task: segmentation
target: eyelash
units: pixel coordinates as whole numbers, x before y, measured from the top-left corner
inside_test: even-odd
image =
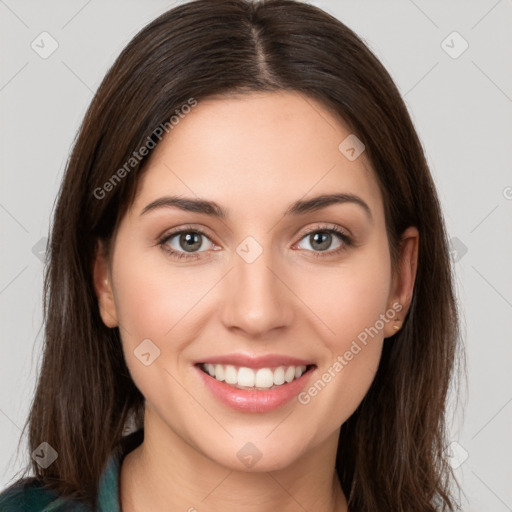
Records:
[[[299,242],[303,240],[305,237],[318,232],[329,233],[337,235],[342,244],[338,249],[331,251],[311,251],[314,257],[318,257],[322,258],[335,256],[343,252],[348,248],[354,246],[354,241],[347,235],[345,231],[335,225],[320,226],[301,235]],[[200,253],[205,251],[188,254],[184,252],[173,250],[166,243],[177,235],[184,233],[193,233],[200,234],[211,241],[208,235],[202,229],[185,226],[175,231],[166,234],[158,240],[158,245],[168,254],[174,258],[178,259],[195,260],[200,257]]]

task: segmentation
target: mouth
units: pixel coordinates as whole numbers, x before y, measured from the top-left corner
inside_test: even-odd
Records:
[[[227,364],[197,363],[195,366],[209,377],[234,389],[254,391],[267,391],[286,387],[290,384],[300,379],[305,375],[310,373],[316,368],[316,364],[300,365],[285,365],[256,368],[252,368]]]
[[[228,364],[208,363],[202,363],[194,364],[199,380],[216,402],[242,413],[268,413],[289,403],[298,396],[313,378],[317,368],[316,364],[285,365],[274,367],[260,367],[250,368],[246,366],[237,366]],[[293,362],[305,362],[300,359]]]

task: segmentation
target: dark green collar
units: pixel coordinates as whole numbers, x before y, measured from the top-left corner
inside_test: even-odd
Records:
[[[120,512],[119,482],[120,470],[123,459],[127,454],[141,444],[143,440],[143,428],[142,428],[124,437],[120,444],[120,448],[109,457],[106,467],[100,478],[98,490],[97,512]]]

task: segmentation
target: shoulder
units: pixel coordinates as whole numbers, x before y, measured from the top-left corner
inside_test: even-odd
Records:
[[[0,512],[92,512],[89,508],[82,504],[60,498],[55,491],[44,488],[40,482],[33,478],[28,478],[17,481],[7,488],[0,492]]]
[[[29,477],[17,480],[11,485],[0,492],[0,512],[94,512],[98,511],[119,512],[120,508],[118,499],[119,487],[119,471],[121,462],[125,455],[142,443],[145,431],[141,428],[123,437],[119,447],[113,451],[99,480],[98,499],[94,510],[83,503],[61,497],[56,491],[44,486],[41,481],[34,477]]]

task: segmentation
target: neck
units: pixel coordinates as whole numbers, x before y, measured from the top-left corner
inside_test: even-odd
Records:
[[[242,471],[221,465],[199,451],[156,418],[147,408],[145,418],[143,443],[124,457],[120,472],[120,499],[123,512],[183,510],[189,512],[203,512],[219,510],[226,512],[263,512],[309,510],[317,512],[348,512],[347,503],[338,480],[335,468],[335,458],[339,432],[335,432],[314,449],[305,453],[285,468],[266,471]]]

